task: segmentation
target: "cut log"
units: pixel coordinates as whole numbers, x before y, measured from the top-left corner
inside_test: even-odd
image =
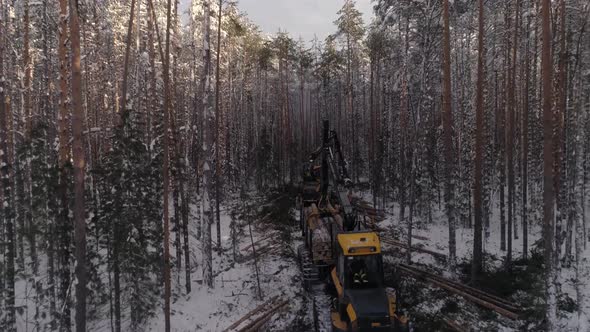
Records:
[[[411,269],[407,268],[403,266],[399,266],[399,271],[407,274],[413,277],[418,280],[426,281],[434,285],[447,290],[460,296],[483,307],[494,311],[499,314],[514,320],[518,320],[520,316],[516,313],[484,300],[480,298],[470,294],[454,285],[450,285],[446,283],[431,277],[424,273],[417,272]]]
[[[264,309],[267,306],[271,304],[277,300],[279,296],[275,296],[265,302],[249,312],[237,321],[232,324],[222,332],[228,332],[234,329],[240,325],[243,322]]]
[[[420,252],[429,254],[442,260],[446,260],[447,257],[444,254],[426,249],[414,246],[412,246],[412,251],[416,252]],[[384,237],[386,238],[382,238],[382,242],[383,242],[390,245],[402,248],[407,250],[408,248],[407,244],[390,238]]]

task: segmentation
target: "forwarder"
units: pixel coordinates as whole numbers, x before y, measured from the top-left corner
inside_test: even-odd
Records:
[[[367,206],[363,205],[362,212],[351,193],[352,182],[349,177],[336,132],[329,130],[329,123],[324,121],[322,146],[312,153],[309,161],[304,168],[303,175],[302,193],[299,199],[300,207],[300,223],[305,242],[298,250],[306,289],[313,291],[313,285],[324,283],[332,298],[332,306],[329,317],[332,330],[338,332],[375,332],[379,331],[396,332],[409,331],[408,318],[399,310],[395,290],[384,287],[381,247],[378,234],[366,227],[367,220],[373,222],[378,213],[367,213]]]

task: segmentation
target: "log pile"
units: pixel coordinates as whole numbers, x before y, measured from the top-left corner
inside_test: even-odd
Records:
[[[397,270],[416,279],[426,281],[438,287],[445,289],[485,308],[492,310],[501,315],[514,320],[518,320],[520,317],[519,313],[523,310],[504,299],[469,286],[453,281],[447,279],[441,276],[430,273],[405,264],[400,264]]]
[[[332,258],[331,247],[330,225],[326,222],[328,218],[321,218],[317,205],[313,204],[310,206],[305,208],[305,216],[309,233],[308,239],[312,254],[312,259],[314,263],[318,263],[322,261],[330,260]]]
[[[377,209],[368,202],[361,199],[357,197],[351,196],[351,203],[356,212],[361,216],[368,218],[370,223],[378,223],[386,219],[385,211]]]
[[[288,305],[288,301],[275,296],[248,313],[240,319],[228,327],[224,332],[253,332],[257,331],[266,323],[278,312],[283,309]]]
[[[446,261],[446,255],[438,252],[423,248],[418,247],[416,246],[412,246],[411,250],[414,252],[419,252],[428,254],[433,256],[434,257],[443,261]],[[401,248],[406,250],[409,248],[408,247],[407,243],[401,242],[390,237],[386,235],[382,235],[381,238],[382,242],[389,245]]]

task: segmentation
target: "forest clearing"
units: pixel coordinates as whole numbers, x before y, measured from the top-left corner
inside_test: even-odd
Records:
[[[0,0],[0,332],[74,331],[341,332],[504,331],[590,332],[590,1],[583,0]]]

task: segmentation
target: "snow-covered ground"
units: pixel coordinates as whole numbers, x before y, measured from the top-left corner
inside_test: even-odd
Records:
[[[414,227],[412,234],[417,237],[412,239],[413,246],[421,246],[448,256],[448,224],[442,211],[435,209],[433,213],[433,224],[428,225],[424,228]],[[500,268],[504,261],[506,251],[501,250],[500,241],[499,209],[495,209],[490,219],[489,237],[484,237],[484,252],[496,259],[486,261],[488,269]],[[457,225],[456,231],[457,255],[457,262],[470,261],[472,257],[473,245],[473,229]],[[572,312],[559,311],[559,331],[577,331],[590,332],[590,328],[587,322],[579,324],[577,308]],[[406,240],[406,223],[399,223],[399,206],[388,206],[388,218],[379,225],[386,229],[391,229],[394,236]],[[584,261],[581,282],[582,291],[586,299],[583,310],[588,318],[590,314],[590,265],[588,261],[590,257],[590,245],[588,245],[582,257]],[[562,286],[561,291],[576,302],[577,297],[575,290],[575,267],[572,263],[572,268],[562,268],[560,278]],[[432,255],[415,252],[412,256],[412,262],[435,267],[439,270],[443,270],[447,267],[442,263],[435,260]],[[512,260],[522,258],[522,225],[518,224],[518,238],[512,240]],[[528,239],[529,253],[535,242],[541,239],[542,228],[529,224]],[[440,310],[441,303],[433,300],[423,307],[424,311],[435,313]],[[495,327],[503,331],[514,331],[519,330],[508,326],[499,325]],[[387,260],[394,263],[400,260],[388,256]],[[486,324],[481,322],[480,329],[485,329]],[[582,327],[578,331],[578,326]]]
[[[305,331],[311,329],[311,307],[308,296],[303,290],[299,268],[296,259],[296,248],[301,243],[300,232],[297,224],[286,220],[263,220],[271,218],[263,215],[257,206],[261,205],[273,208],[273,200],[265,196],[253,194],[246,199],[233,198],[221,209],[222,253],[213,252],[215,285],[212,290],[202,284],[201,247],[196,232],[198,224],[198,208],[193,206],[189,225],[190,233],[192,293],[186,295],[184,267],[182,271],[174,270],[172,276],[172,331],[222,331],[245,314],[270,298],[277,295],[289,301],[289,306],[275,315],[266,326],[266,331]],[[19,310],[17,317],[18,331],[42,331],[48,317],[38,317],[40,328],[35,327],[36,300],[37,296],[33,286],[34,282],[45,283],[46,262],[43,255],[39,255],[41,276],[35,279],[20,278],[16,285],[16,303]],[[448,229],[445,216],[435,208],[432,225],[422,228],[415,226],[413,244],[448,255]],[[496,257],[488,268],[496,268],[501,265],[505,252],[500,249],[500,226],[498,222],[498,213],[496,209],[491,219],[490,236],[485,239],[484,251]],[[446,302],[444,292],[426,285],[427,296],[436,295],[429,301],[424,301],[414,308],[426,315],[437,316]],[[459,262],[471,259],[473,240],[473,229],[457,226],[457,258]],[[399,223],[399,207],[391,206],[387,209],[388,217],[380,226],[391,231],[393,235],[401,239],[405,238],[405,225]],[[258,248],[274,244],[273,249],[260,254],[258,265],[263,299],[258,298],[254,259],[248,259],[252,254],[251,240],[247,220],[251,221],[252,237]],[[583,292],[586,296],[585,313],[590,316],[590,252],[590,244],[584,254],[585,270],[581,271]],[[572,313],[560,311],[559,331],[578,331],[578,314],[575,309]],[[575,301],[576,297],[574,280],[575,272],[573,267],[561,272],[562,291]],[[161,302],[154,304],[156,315],[148,321],[144,331],[164,331],[164,318]],[[479,330],[516,331],[516,327],[504,320],[479,321]],[[98,319],[89,322],[89,331],[109,331],[111,326],[107,307],[103,313],[97,313]],[[413,262],[430,266],[442,271],[446,266],[427,254],[413,253]],[[238,256],[234,261],[230,231],[232,216],[240,229],[237,248]],[[522,257],[522,235],[519,227],[519,239],[513,239],[513,259]],[[529,247],[541,237],[540,227],[529,227]],[[460,312],[473,311],[473,305],[457,300]],[[389,263],[400,261],[394,255],[386,258]],[[298,217],[292,207],[289,212],[294,219]],[[218,237],[213,227],[213,241]],[[579,331],[590,331],[587,325]],[[365,193],[365,199],[372,201]],[[407,278],[408,283],[415,282]]]
[[[271,331],[289,331],[288,327],[296,319],[305,299],[302,292],[299,268],[295,258],[290,253],[295,252],[298,242],[288,243],[281,242],[280,231],[271,227],[267,223],[261,224],[259,220],[253,219],[251,224],[253,241],[264,246],[275,242],[274,249],[259,256],[258,264],[261,288],[263,299],[258,299],[255,263],[254,259],[241,259],[252,255],[251,240],[247,221],[236,216],[236,220],[242,232],[238,239],[238,260],[234,261],[230,234],[231,212],[239,208],[235,201],[223,206],[221,216],[221,228],[223,253],[219,255],[215,250],[213,256],[215,287],[210,289],[202,284],[201,255],[200,246],[195,234],[191,234],[192,263],[199,265],[192,273],[193,291],[187,296],[184,287],[184,273],[180,273],[180,282],[176,282],[178,277],[177,273],[174,274],[173,285],[174,300],[172,304],[171,331],[183,332],[196,331],[222,331],[253,309],[274,296],[279,296],[290,301],[287,309],[277,313],[267,325],[272,327]],[[161,310],[147,325],[146,331],[164,331],[164,316]],[[295,237],[299,234],[299,228],[284,225]],[[196,230],[198,219],[192,218],[190,229]],[[213,229],[213,239],[217,239],[214,226]],[[256,200],[263,201],[263,197],[255,197]],[[198,213],[193,206],[194,214]],[[275,234],[269,237],[270,233]]]

